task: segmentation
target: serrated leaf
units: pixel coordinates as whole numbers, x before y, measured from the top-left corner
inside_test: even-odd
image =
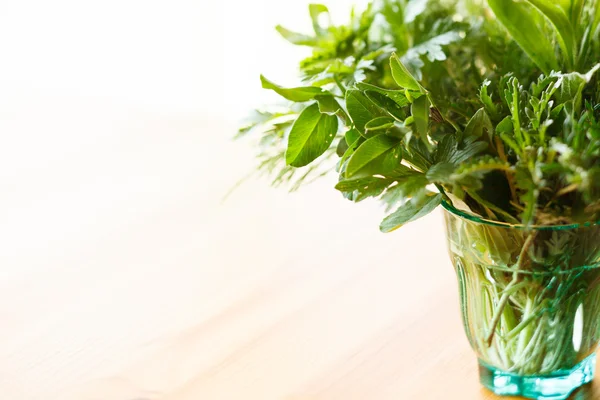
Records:
[[[498,116],[498,107],[494,103],[492,99],[491,95],[488,94],[488,88],[491,83],[487,78],[483,83],[480,89],[479,96],[480,100],[484,106],[485,109],[492,119],[497,120]]]
[[[301,167],[309,164],[321,155],[328,149],[336,135],[338,126],[338,122],[337,117],[320,113],[318,104],[314,103],[303,110],[294,124],[291,129],[288,140],[288,145],[286,153],[286,164],[296,167]]]
[[[428,214],[441,204],[442,197],[441,194],[430,194],[423,196],[415,197],[398,208],[395,212],[391,214],[383,220],[380,226],[380,230],[386,233],[391,232],[399,228],[405,224],[418,219]]]
[[[417,81],[410,73],[394,52],[390,59],[390,66],[393,78],[398,85],[403,88],[420,92],[424,91],[421,86]]]
[[[402,153],[399,140],[385,135],[378,135],[365,141],[354,153],[350,159],[346,171],[346,178],[378,175],[385,175],[393,170],[400,165],[402,158]]]
[[[485,174],[491,171],[498,170],[507,171],[511,170],[510,164],[495,157],[489,156],[485,156],[467,161],[461,164],[451,176],[450,180],[455,183],[468,188],[479,190],[482,186],[482,180]]]
[[[448,163],[457,165],[481,153],[487,149],[488,145],[486,142],[476,140],[477,138],[473,137],[465,138],[462,144],[458,144],[456,137],[453,135],[446,135],[439,143],[437,149],[435,158],[437,163]]]
[[[374,118],[384,116],[389,116],[389,114],[374,103],[360,91],[355,89],[351,89],[346,92],[346,108],[357,130],[363,134],[365,133],[365,125]]]
[[[445,162],[447,163],[439,163],[435,164],[427,171],[426,176],[429,182],[436,183],[441,183],[445,184],[448,183],[452,183],[451,177],[456,168],[455,164]]]
[[[296,102],[306,102],[312,100],[317,96],[322,95],[326,93],[323,89],[316,87],[310,86],[304,87],[288,88],[284,88],[270,81],[262,75],[260,77],[263,89],[269,89],[274,91],[280,95],[288,100]]]
[[[430,183],[425,174],[410,169],[402,175],[395,177],[397,184],[388,188],[385,193],[381,196],[381,200],[386,204],[386,212],[388,212],[399,203],[403,202],[410,198],[423,195],[426,191],[426,187]]]
[[[403,158],[416,168],[421,171],[426,171],[432,164],[432,155],[422,142],[417,140],[409,140],[404,153]]]
[[[443,61],[447,58],[442,47],[451,43],[461,40],[461,37],[457,31],[449,31],[434,37],[411,48],[402,57],[402,62],[411,62],[411,60],[423,55],[427,56],[428,60],[432,62],[437,61]]]
[[[344,193],[351,193],[351,199],[356,202],[359,202],[369,197],[378,197],[393,181],[393,179],[377,177],[367,177],[358,179],[344,180],[338,182],[335,188]]]
[[[414,21],[416,17],[423,13],[426,9],[428,0],[414,0],[407,2],[404,12],[404,23],[410,23]]]

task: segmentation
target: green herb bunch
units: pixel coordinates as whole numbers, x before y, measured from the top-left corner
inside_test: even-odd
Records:
[[[282,110],[262,113],[239,133],[260,135],[260,168],[275,175],[274,184],[290,182],[292,189],[335,168],[340,177],[336,187],[346,198],[357,202],[373,196],[384,201],[391,212],[380,226],[386,233],[429,213],[443,201],[487,219],[527,225],[556,225],[600,219],[600,0],[491,0],[487,1],[385,0],[372,2],[362,14],[352,13],[350,24],[341,26],[320,23],[328,12],[324,5],[309,6],[315,34],[305,36],[278,26],[279,33],[294,44],[313,47],[313,55],[300,63],[302,84],[287,89],[261,77],[264,88],[273,90],[291,103]]]

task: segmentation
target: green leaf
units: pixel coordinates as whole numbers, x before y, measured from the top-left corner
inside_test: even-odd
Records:
[[[362,82],[358,82],[356,85],[357,88],[363,91],[367,92],[367,95],[371,92],[379,93],[387,97],[395,102],[398,106],[403,107],[410,104],[403,90],[389,90],[385,89],[366,83]],[[416,98],[420,96],[420,92],[414,92],[412,97]]]
[[[270,81],[262,75],[260,77],[263,89],[269,89],[274,91],[280,95],[288,100],[296,102],[304,102],[308,101],[313,100],[316,96],[326,94],[321,88],[309,86],[305,87],[289,88],[284,88]]]
[[[482,186],[482,180],[485,174],[494,170],[511,171],[510,164],[495,157],[489,156],[483,156],[472,160],[468,160],[460,165],[449,179],[454,182],[471,189],[479,190]]]
[[[491,139],[491,134],[493,134],[493,127],[489,117],[483,107],[475,113],[468,123],[464,130],[463,137],[467,138],[471,137],[480,138],[486,130],[488,134],[488,139],[492,140]]]
[[[425,145],[427,147],[431,147],[428,138],[429,122],[430,104],[429,99],[425,96],[421,96],[413,102],[411,109],[411,113],[414,119],[414,123],[418,134],[421,140]]]
[[[339,167],[335,170],[343,176],[345,176],[345,172],[347,167],[347,162],[354,153],[359,146],[363,144],[366,139],[364,137],[359,135],[357,139],[353,142],[348,142],[348,137],[345,138],[348,144],[348,148],[339,161],[338,164]],[[353,130],[347,131],[349,132]]]
[[[505,133],[506,134],[512,134],[514,131],[514,125],[511,117],[507,116],[497,125],[496,129],[496,133],[499,134]]]
[[[391,232],[399,228],[403,225],[418,219],[428,214],[441,204],[442,198],[441,194],[430,194],[423,196],[415,197],[401,206],[393,213],[384,219],[380,226],[380,230],[386,233]]]
[[[476,140],[478,138],[470,137],[464,139],[463,143],[458,144],[456,137],[453,135],[446,135],[439,143],[437,149],[435,158],[437,163],[449,163],[455,165],[462,163],[486,150],[488,146],[488,143]]]
[[[365,126],[368,122],[377,117],[389,116],[389,114],[374,103],[360,91],[355,89],[351,89],[346,92],[346,104],[347,110],[354,124],[358,131],[364,134],[365,132]]]
[[[447,163],[437,163],[430,167],[426,174],[427,179],[432,183],[440,183],[447,184],[452,183],[451,177],[456,168],[455,164],[445,162]]]
[[[581,108],[582,102],[582,93],[585,86],[592,78],[595,73],[600,69],[600,64],[598,64],[586,74],[574,73],[562,74],[557,84],[559,85],[558,91],[554,94],[559,104],[565,104],[569,103],[573,104],[573,109],[578,112]]]
[[[344,180],[341,181],[334,187],[338,190],[344,193],[350,193],[352,201],[359,202],[369,197],[378,197],[393,181],[394,179],[378,177],[367,177],[358,179]]]
[[[546,21],[540,11],[527,2],[514,0],[488,0],[488,4],[498,19],[514,39],[530,58],[541,68],[544,73],[549,74],[552,70],[557,71],[560,69],[556,59],[552,37],[547,34]]]
[[[591,30],[592,33],[597,31],[597,30],[600,25],[600,6],[596,5],[596,7],[594,19],[592,23]]]
[[[319,107],[319,111],[324,114],[333,115],[337,115],[341,108],[340,104],[336,101],[334,97],[330,95],[320,95],[315,97],[315,100],[317,100]]]
[[[309,4],[309,10],[310,16],[312,20],[313,29],[317,35],[323,35],[327,33],[328,26],[321,26],[319,19],[320,15],[326,13],[329,17],[329,12],[328,8],[324,5],[320,4]]]
[[[409,49],[402,58],[405,62],[409,63],[413,59],[418,58],[423,55],[427,56],[428,60],[432,62],[437,61],[444,61],[447,57],[443,50],[442,46],[461,40],[459,33],[455,31],[448,31],[423,42]]]
[[[559,82],[560,85],[555,95],[559,104],[565,104],[569,103],[573,105],[573,110],[580,110],[582,99],[582,92],[587,82],[584,75],[577,73],[572,73],[570,74],[566,74],[562,76]]]
[[[493,103],[492,96],[488,94],[488,88],[491,83],[490,81],[486,79],[481,86],[479,96],[482,103],[486,111],[494,120],[498,120],[498,113],[499,115],[498,107]]]
[[[569,15],[571,22],[572,26],[577,26],[578,23],[580,23],[580,19],[583,11],[585,0],[573,0],[569,2],[571,3],[571,5],[570,9],[564,8],[565,12],[569,13],[571,15]],[[596,8],[600,8],[597,5]]]
[[[368,137],[372,132],[386,131],[394,126],[395,119],[391,117],[378,117],[368,122],[365,126],[365,131]]]
[[[365,141],[354,153],[350,159],[346,171],[346,178],[379,175],[385,176],[400,165],[402,158],[402,151],[398,139],[383,135],[379,135]]]
[[[349,118],[344,110],[335,98],[331,95],[320,95],[315,97],[315,99],[318,103],[320,112],[323,114],[334,115],[338,116],[344,123],[349,124]]]
[[[313,37],[291,31],[280,25],[277,25],[275,29],[276,29],[279,34],[285,39],[291,43],[296,45],[309,46],[315,46],[317,43],[317,39]]]
[[[345,138],[341,138],[338,142],[338,144],[336,147],[336,154],[340,157],[342,157],[349,148],[349,146],[346,141]]]
[[[426,193],[426,186],[430,183],[425,174],[409,169],[401,175],[395,177],[397,184],[388,188],[381,198],[381,199],[386,205],[386,212],[388,212],[399,203],[403,203],[410,198],[420,196]]]
[[[390,66],[393,78],[398,85],[403,88],[420,92],[424,92],[424,90],[418,82],[410,73],[394,52],[390,59]]]
[[[349,129],[345,134],[345,139],[347,143],[349,146],[356,142],[361,136],[359,132],[355,129]]]
[[[369,100],[385,111],[399,122],[404,121],[407,117],[407,113],[404,108],[400,106],[390,98],[384,95],[377,92],[371,91],[366,91],[365,94]]]
[[[415,140],[411,140],[407,146],[407,148],[403,155],[404,159],[417,169],[421,171],[426,171],[432,164],[432,159],[431,154],[425,145],[420,141]]]
[[[428,0],[413,0],[408,2],[407,3],[404,12],[404,22],[408,24],[414,21],[416,17],[417,17],[425,11],[427,6]]]
[[[548,0],[526,0],[539,10],[553,25],[557,34],[558,40],[565,57],[568,62],[569,67],[573,66],[577,51],[576,48],[577,44],[574,31],[569,17],[565,11],[560,5]]]
[[[336,135],[338,127],[338,122],[337,117],[320,113],[318,104],[314,103],[303,110],[292,127],[289,136],[286,154],[286,164],[296,167],[301,167],[310,163],[320,156],[328,149]]]

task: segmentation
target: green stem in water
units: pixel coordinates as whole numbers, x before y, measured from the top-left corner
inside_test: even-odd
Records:
[[[508,301],[511,294],[515,291],[515,287],[519,279],[519,272],[523,266],[526,254],[532,244],[537,233],[533,232],[526,239],[522,248],[517,262],[515,271],[513,273],[513,279],[505,289],[494,314],[490,327],[490,330],[486,339],[487,346],[491,348],[492,341],[494,337],[497,326],[503,311]]]

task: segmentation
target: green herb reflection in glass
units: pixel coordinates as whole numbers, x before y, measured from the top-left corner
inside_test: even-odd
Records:
[[[487,221],[460,211],[444,202],[449,252],[458,277],[462,315],[466,334],[480,361],[482,383],[499,394],[523,395],[534,398],[544,398],[544,393],[551,393],[550,398],[566,397],[572,390],[592,380],[595,364],[595,353],[600,337],[600,225],[592,224],[533,227],[526,229],[522,226]]]

